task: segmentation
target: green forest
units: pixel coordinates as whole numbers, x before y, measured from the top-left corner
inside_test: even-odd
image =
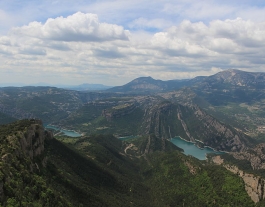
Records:
[[[191,206],[233,206],[248,207],[255,206],[245,191],[243,181],[237,176],[228,171],[224,167],[211,164],[205,161],[200,161],[195,158],[182,154],[180,149],[166,140],[162,140],[150,135],[126,141],[122,141],[111,135],[93,135],[80,138],[60,137],[50,139],[38,120],[23,120],[7,125],[1,125],[0,129],[1,135],[1,182],[3,187],[0,189],[2,206],[114,206]],[[33,150],[34,142],[39,143],[44,136],[44,149],[40,155],[31,157],[29,153]],[[24,150],[21,144],[23,139],[28,139],[31,135],[31,142]]]

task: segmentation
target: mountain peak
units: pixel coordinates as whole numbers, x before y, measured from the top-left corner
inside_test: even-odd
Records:
[[[150,76],[147,77],[140,77],[135,79],[128,83],[128,84],[131,83],[148,82],[151,82],[158,81],[160,80],[156,80],[154,79]]]
[[[261,88],[265,88],[265,73],[257,72],[248,72],[235,69],[229,69],[220,72],[207,78],[206,79],[207,84],[214,85],[227,84],[231,86],[242,87],[246,87],[257,88],[255,87]]]

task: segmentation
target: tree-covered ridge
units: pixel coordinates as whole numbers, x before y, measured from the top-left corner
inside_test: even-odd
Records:
[[[127,205],[138,206],[182,206],[183,202],[187,206],[255,206],[245,191],[243,181],[222,167],[203,163],[194,158],[185,156],[168,143],[164,151],[161,143],[161,139],[156,139],[154,135],[143,137],[122,142],[113,137],[99,135],[73,140],[70,138],[60,138],[63,142],[67,143],[73,148],[83,152],[88,159],[95,161],[101,166],[110,171],[112,175],[119,176],[119,181],[130,188],[123,189],[130,194],[123,194],[124,201],[126,204],[126,197],[137,198],[130,201]],[[117,195],[122,192],[115,190]],[[138,197],[139,193],[144,196]],[[128,177],[127,181],[124,177]],[[131,180],[129,184],[126,182]],[[112,184],[113,188],[116,185]],[[116,206],[119,206],[116,202]]]
[[[0,163],[0,196],[1,204],[8,207],[21,206],[69,206],[68,202],[57,192],[50,188],[46,181],[46,178],[41,175],[42,169],[45,165],[44,161],[43,140],[51,138],[50,134],[44,131],[40,121],[30,120],[23,120],[7,125],[0,126],[1,158]]]
[[[122,141],[111,135],[92,135],[87,137],[77,138],[61,137],[57,140],[52,138],[49,133],[44,131],[39,121],[29,120],[24,120],[0,127],[2,160],[1,161],[1,202],[2,206],[114,206],[148,206],[152,207],[171,206],[215,206],[255,206],[246,193],[242,180],[222,167],[199,161],[192,157],[188,157],[181,153],[178,148],[166,140],[162,140],[153,135],[138,138],[127,141]]]
[[[191,157],[185,156],[176,152],[171,153],[155,153],[148,157],[148,158],[153,167],[147,166],[143,173],[145,176],[145,182],[154,190],[151,192],[151,196],[156,206],[214,206],[254,206],[254,203],[249,198],[244,189],[244,184],[242,180],[231,172],[229,172],[222,167],[213,165],[203,165]]]

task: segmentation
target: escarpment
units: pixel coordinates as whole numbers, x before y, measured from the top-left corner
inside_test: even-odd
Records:
[[[24,152],[29,155],[30,158],[32,159],[42,154],[44,150],[44,144],[45,140],[53,139],[52,138],[53,136],[51,132],[44,130],[43,126],[41,121],[35,121],[25,130],[27,131],[23,133],[25,134],[21,134],[21,132],[18,132],[19,136],[20,135],[18,139],[20,146],[21,151],[22,153]]]
[[[40,172],[41,168],[45,167],[46,162],[45,153],[45,142],[53,138],[52,132],[45,131],[42,125],[42,122],[38,120],[22,120],[8,125],[4,125],[0,126],[0,148],[1,152],[0,169],[0,199],[2,202],[5,198],[5,195],[13,193],[19,189],[14,190],[14,189],[19,187],[12,187],[13,182],[24,179],[28,180],[23,176],[24,174],[28,175],[28,173]],[[13,190],[9,189],[11,185]]]
[[[262,177],[255,175],[251,173],[247,173],[237,167],[237,166],[229,164],[226,164],[223,159],[219,156],[216,156],[212,158],[212,160],[215,164],[222,165],[228,170],[232,172],[242,178],[245,184],[245,189],[247,193],[254,202],[256,203],[260,201],[264,200],[265,196],[265,190],[264,192],[265,186],[265,179],[262,178]]]
[[[255,148],[250,148],[244,152],[234,153],[231,154],[235,159],[240,160],[247,160],[250,164],[253,170],[256,170],[265,169],[265,153],[264,155],[265,149],[265,143],[260,143],[262,144],[258,144]]]
[[[217,150],[226,151],[240,152],[245,150],[247,145],[250,145],[249,138],[245,135],[235,130],[234,128],[219,121],[215,118],[206,113],[206,112],[196,105],[185,106],[180,104],[174,103],[168,101],[164,101],[145,108],[142,127],[142,134],[148,134],[152,133],[156,135],[156,137],[169,139],[173,137],[180,136],[185,139],[189,141],[195,142],[195,140],[199,140],[205,146],[209,146]]]
[[[212,146],[218,150],[223,150],[234,151],[236,152],[245,150],[246,146],[246,142],[247,144],[249,142],[248,137],[244,134],[237,131],[230,126],[219,121],[213,117],[206,113],[206,112],[196,105],[193,105],[191,108],[194,113],[195,116],[197,120],[203,124],[197,126],[200,132],[201,132],[199,136],[200,136],[199,140],[204,141],[204,144],[208,146]]]

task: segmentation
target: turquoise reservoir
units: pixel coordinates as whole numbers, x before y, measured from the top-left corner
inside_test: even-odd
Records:
[[[170,141],[177,146],[183,149],[185,155],[191,155],[195,157],[200,160],[206,160],[206,154],[209,153],[222,154],[225,152],[221,152],[215,151],[212,149],[208,147],[200,148],[198,148],[195,144],[184,140],[179,137],[175,137],[177,138],[172,138]]]
[[[72,130],[61,129],[55,126],[51,125],[47,124],[49,125],[45,125],[43,126],[47,129],[52,129],[58,131],[60,131],[64,135],[72,137],[78,137],[82,136],[82,135]]]

